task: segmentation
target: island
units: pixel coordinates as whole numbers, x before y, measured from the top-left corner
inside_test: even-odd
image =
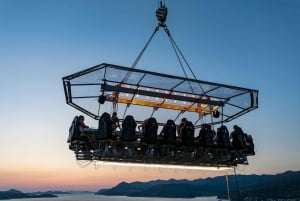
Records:
[[[18,199],[23,198],[54,198],[59,196],[53,194],[47,193],[25,193],[21,191],[15,189],[11,189],[7,191],[0,191],[0,200]]]

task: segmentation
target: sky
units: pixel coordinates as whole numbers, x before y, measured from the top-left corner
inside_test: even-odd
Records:
[[[168,169],[91,165],[84,168],[78,165],[66,142],[69,127],[74,116],[82,113],[66,104],[63,90],[62,77],[102,63],[108,63],[130,67],[157,25],[155,14],[158,5],[156,0],[35,0],[0,0],[0,93],[1,97],[0,166],[0,190],[15,188],[25,191],[46,190],[96,190],[113,186],[123,181],[146,181],[158,179],[195,179],[234,173],[220,171]],[[237,123],[254,137],[256,155],[248,158],[250,165],[237,167],[237,174],[274,174],[290,170],[300,171],[300,115],[300,0],[188,0],[165,0],[169,10],[167,25],[173,37],[198,79],[259,90],[259,108],[229,123],[228,128]],[[143,69],[182,76],[183,74],[166,35],[160,30],[143,56],[137,67]],[[96,121],[86,116],[86,124],[96,126]]]

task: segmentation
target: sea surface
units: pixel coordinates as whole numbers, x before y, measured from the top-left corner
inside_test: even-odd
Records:
[[[22,199],[10,199],[13,201],[216,201],[220,200],[215,197],[201,197],[187,199],[179,198],[154,198],[136,197],[116,196],[108,196],[89,194],[65,194],[63,195],[57,195],[60,197],[54,198],[42,198]]]

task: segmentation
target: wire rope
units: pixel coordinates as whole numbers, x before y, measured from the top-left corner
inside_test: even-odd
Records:
[[[234,165],[233,171],[234,169],[235,180],[237,193],[238,201],[242,200],[241,199],[240,194],[240,190],[238,180],[236,173],[236,168]]]
[[[84,168],[88,166],[90,164],[91,164],[92,161],[88,161],[76,160],[79,167]]]
[[[159,29],[159,26],[157,26],[152,34],[139,54],[133,63],[131,67],[133,69],[134,69],[141,58],[143,54],[152,40],[155,34]],[[132,72],[127,72],[125,76],[122,81],[122,83],[126,82],[129,77],[131,73]]]
[[[226,179],[227,192],[228,200],[230,201],[231,200],[230,196],[230,192],[228,178],[228,173],[227,171],[225,175]]]

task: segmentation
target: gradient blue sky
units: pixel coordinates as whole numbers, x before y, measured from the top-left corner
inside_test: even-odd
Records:
[[[66,141],[68,129],[73,117],[80,113],[66,104],[62,84],[62,77],[104,62],[130,67],[157,24],[155,13],[157,6],[156,0],[12,0],[0,0],[0,91],[1,97],[0,112],[1,131],[0,150],[0,189],[17,188],[29,191],[35,189],[89,189],[93,190],[114,185],[123,180],[127,181],[175,178],[185,178],[190,179],[223,174],[225,172],[189,171],[180,170],[164,171],[155,169],[147,170],[139,168],[109,167],[100,167],[90,166],[82,169],[77,165],[73,153],[69,151]],[[289,170],[300,170],[300,88],[300,0],[294,0],[178,0],[166,0],[169,11],[167,24],[175,40],[191,66],[198,79],[250,88],[259,89],[259,108],[229,124],[238,124],[254,137],[257,155],[249,158],[250,165],[238,169],[240,174],[272,174]],[[145,69],[184,76],[164,32],[159,31],[137,67]],[[95,125],[94,120],[87,118],[86,122],[90,125]]]

